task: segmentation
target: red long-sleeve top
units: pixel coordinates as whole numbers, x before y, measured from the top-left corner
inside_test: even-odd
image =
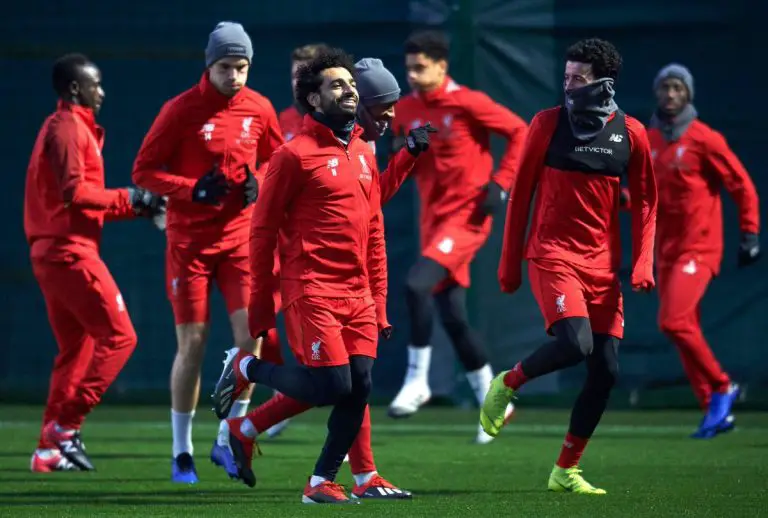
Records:
[[[45,120],[38,134],[28,166],[24,199],[24,226],[32,257],[44,257],[62,251],[98,252],[104,220],[134,217],[128,189],[106,189],[103,157],[104,129],[96,123],[93,111],[88,108],[59,100],[56,111]]]
[[[275,326],[275,309],[269,281],[273,274],[275,248],[279,238],[280,278],[282,299],[285,307],[301,296],[342,297],[359,297],[372,296],[376,303],[377,318],[380,329],[389,327],[386,315],[387,277],[386,254],[380,198],[379,174],[371,148],[360,138],[362,130],[357,126],[347,147],[328,128],[306,115],[303,130],[272,156],[253,215],[251,227],[251,255],[252,289],[249,310],[249,328],[254,337]]]
[[[545,164],[545,158],[560,117],[560,106],[537,113],[531,122],[518,177],[512,190],[506,220],[502,252],[498,273],[502,291],[512,293],[520,286],[522,259],[553,259],[588,268],[618,270],[621,259],[621,244],[618,220],[619,210],[619,177],[559,170]],[[630,146],[630,154],[627,170],[629,189],[632,196],[632,286],[639,287],[646,281],[653,287],[653,253],[657,206],[657,193],[648,137],[642,123],[627,115],[625,124]],[[524,246],[530,208],[533,201],[534,210],[527,242]]]
[[[738,206],[740,230],[744,233],[758,233],[760,225],[759,202],[755,187],[747,171],[730,148],[722,135],[699,120],[694,120],[678,141],[666,141],[658,129],[650,129],[648,132],[659,189],[659,209],[656,239],[657,261],[660,266],[669,266],[680,260],[695,259],[705,264],[715,273],[719,273],[723,250],[723,231],[721,190],[724,186]]]

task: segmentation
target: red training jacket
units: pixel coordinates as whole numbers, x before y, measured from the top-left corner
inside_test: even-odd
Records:
[[[279,125],[283,135],[284,135],[285,141],[289,141],[302,130],[303,122],[303,117],[296,107],[292,105],[281,112],[278,117]]]
[[[456,84],[448,77],[438,90],[427,93],[414,92],[398,101],[393,129],[396,135],[405,136],[410,129],[429,123],[439,131],[430,135],[430,147],[413,169],[421,200],[421,239],[425,247],[431,240],[433,233],[447,221],[455,221],[458,226],[466,225],[477,212],[485,197],[482,187],[492,180],[506,190],[510,188],[517,172],[519,159],[525,139],[527,125],[521,118],[506,108],[496,103],[485,94]],[[507,146],[496,173],[492,176],[493,162],[490,146],[491,132],[507,138]],[[484,230],[488,234],[491,228],[491,218],[483,218]]]
[[[206,71],[199,84],[165,103],[145,138],[134,164],[133,179],[135,183],[153,192],[168,196],[167,233],[169,241],[188,242],[204,237],[217,240],[246,239],[253,206],[243,207],[245,168],[247,164],[260,181],[263,177],[266,163],[275,149],[284,143],[275,111],[268,99],[246,87],[230,98],[220,94],[210,82]],[[192,202],[193,188],[198,179],[211,171],[215,166],[234,187],[218,207]]]
[[[98,254],[104,219],[121,219],[135,216],[127,189],[105,189],[103,154],[104,129],[96,124],[93,110],[59,100],[56,112],[46,119],[39,132],[32,153],[27,172],[24,205],[24,226],[32,257],[51,257],[57,253],[80,252]]]
[[[389,327],[386,316],[387,277],[386,252],[380,201],[379,175],[372,150],[360,137],[362,129],[356,126],[349,144],[346,149],[328,128],[307,115],[302,131],[272,156],[253,215],[251,230],[251,296],[249,308],[249,329],[254,337],[275,326],[275,309],[269,281],[273,276],[274,250],[279,240],[281,295],[285,307],[304,295],[336,298],[373,296],[376,304],[379,329]]]
[[[659,189],[659,209],[656,240],[657,260],[660,266],[668,266],[680,260],[694,259],[707,265],[715,274],[719,273],[723,250],[723,234],[721,188],[725,186],[738,207],[741,232],[759,233],[759,204],[757,192],[751,178],[722,135],[699,120],[694,120],[679,140],[674,142],[667,142],[657,128],[648,131]]]
[[[520,285],[524,243],[531,201],[536,193],[533,217],[525,251],[525,258],[559,260],[585,268],[619,270],[621,251],[619,220],[619,178],[558,170],[545,165],[545,157],[559,120],[560,106],[537,113],[532,120],[517,180],[512,190],[506,220],[502,252],[498,273],[502,291],[512,294]],[[643,124],[627,115],[625,123],[630,145],[630,155],[627,171],[629,187],[632,198],[632,286],[638,286],[644,282],[653,280],[653,250],[657,208],[657,193],[648,138]]]

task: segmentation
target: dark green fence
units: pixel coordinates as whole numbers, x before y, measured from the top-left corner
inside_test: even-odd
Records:
[[[745,1],[537,1],[481,0],[396,2],[379,0],[336,2],[333,8],[307,0],[289,2],[135,2],[115,4],[88,0],[66,8],[38,0],[4,6],[0,58],[4,79],[0,85],[4,114],[0,137],[3,144],[4,192],[0,213],[4,226],[0,267],[2,345],[0,349],[0,396],[7,399],[44,393],[55,350],[43,303],[30,269],[22,225],[22,199],[25,169],[36,131],[55,102],[49,85],[51,60],[66,51],[85,51],[102,67],[107,98],[100,120],[107,129],[106,159],[108,186],[128,184],[132,162],[143,136],[164,101],[199,80],[207,34],[218,20],[233,19],[243,22],[254,40],[255,56],[249,84],[269,97],[279,110],[289,104],[289,53],[297,45],[317,40],[343,46],[357,56],[379,56],[404,81],[401,46],[412,27],[439,26],[449,31],[454,39],[452,73],[460,82],[482,89],[529,120],[536,111],[559,102],[563,49],[578,38],[596,35],[613,40],[625,56],[625,67],[617,87],[619,104],[628,112],[645,121],[653,107],[650,85],[656,71],[671,60],[688,64],[696,79],[696,102],[703,119],[724,133],[752,173],[760,191],[768,193],[763,146],[766,109],[760,96],[764,82],[758,80],[759,61],[767,47],[756,34],[766,9]],[[123,292],[140,339],[139,346],[112,393],[134,395],[166,390],[175,343],[171,312],[164,293],[164,238],[143,221],[111,224],[105,231],[103,253]],[[768,260],[745,272],[734,269],[738,231],[732,203],[726,202],[726,256],[722,275],[713,283],[703,307],[704,329],[727,369],[751,386],[750,397],[760,399],[760,387],[768,383],[765,338],[768,332]],[[540,315],[527,288],[512,297],[500,295],[495,278],[501,223],[475,264],[471,299],[473,318],[491,350],[495,367],[507,367],[544,339]],[[415,187],[408,182],[386,209],[390,274],[390,316],[398,331],[394,340],[382,346],[375,376],[377,396],[389,396],[397,389],[404,369],[408,327],[402,291],[405,274],[418,253]],[[622,383],[628,390],[680,384],[682,371],[674,351],[655,328],[656,297],[626,293],[627,335],[622,354]],[[204,374],[208,383],[218,375],[220,351],[232,342],[220,295],[215,294],[212,332]],[[462,394],[450,349],[440,331],[434,339],[438,350],[432,372],[438,394]],[[533,383],[529,392],[567,394],[579,379],[579,369]]]

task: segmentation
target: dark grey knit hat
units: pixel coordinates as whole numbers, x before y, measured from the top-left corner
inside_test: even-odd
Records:
[[[660,69],[654,81],[654,90],[658,88],[659,84],[663,81],[669,78],[675,78],[681,80],[685,85],[689,94],[689,101],[692,101],[694,97],[694,80],[690,71],[683,65],[676,63],[672,63]]]
[[[355,64],[355,76],[357,88],[361,103],[366,106],[370,106],[382,104],[388,104],[397,101],[400,97],[401,90],[397,81],[391,72],[384,67],[383,63],[380,59],[372,58],[363,58]]]
[[[249,63],[252,61],[253,53],[252,44],[250,38],[241,24],[234,22],[220,22],[210,34],[207,46],[205,52],[205,57],[206,67],[209,67],[219,60],[225,57],[239,57],[248,59]]]

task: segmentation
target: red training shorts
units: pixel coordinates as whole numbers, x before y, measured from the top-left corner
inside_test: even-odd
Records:
[[[528,263],[530,285],[545,320],[548,333],[554,323],[564,318],[579,317],[589,318],[592,330],[595,334],[607,334],[622,340],[624,329],[623,300],[618,273],[610,270],[585,268],[554,260],[530,259]]]
[[[245,239],[241,241],[200,245],[196,243],[168,243],[166,253],[166,271],[167,293],[172,306],[176,324],[208,322],[210,317],[209,298],[214,280],[225,299],[228,315],[240,309],[247,309],[250,292],[249,242]]]
[[[449,222],[432,233],[430,239],[424,241],[428,244],[422,249],[422,256],[432,259],[447,269],[450,275],[449,282],[452,281],[463,287],[470,287],[470,266],[477,253],[487,240],[490,226],[484,225],[477,225],[469,224],[459,225]],[[436,290],[440,291],[442,285]]]
[[[354,298],[333,298],[306,296],[298,299],[284,309],[286,329],[289,344],[296,358],[301,364],[312,367],[341,366],[349,363],[349,356],[356,355],[376,358],[378,339],[378,331],[374,301],[372,297]]]

